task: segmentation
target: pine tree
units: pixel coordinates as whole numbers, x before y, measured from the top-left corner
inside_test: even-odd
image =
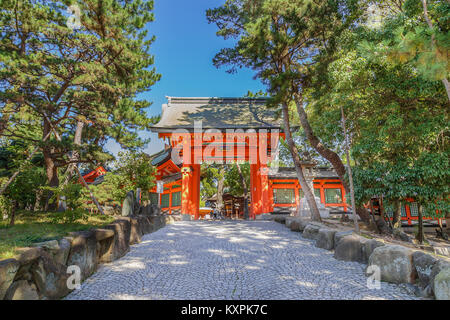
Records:
[[[138,135],[138,130],[148,129],[154,119],[147,118],[145,110],[151,103],[136,98],[137,94],[148,90],[161,77],[151,67],[154,61],[149,49],[155,37],[147,37],[146,25],[153,20],[153,1],[96,0],[74,1],[16,0],[0,0],[0,52],[1,56],[0,73],[0,105],[2,117],[1,130],[5,136],[32,141],[32,139],[17,132],[16,127],[26,125],[30,116],[36,118],[41,128],[40,141],[33,141],[42,148],[48,182],[51,187],[59,186],[58,168],[66,167],[70,164],[103,162],[112,157],[103,149],[107,139],[113,139],[126,148],[136,149],[146,143]],[[82,122],[81,143],[74,141],[76,131]],[[68,20],[67,13],[69,4],[72,12]],[[76,152],[78,157],[71,157]]]
[[[305,0],[266,0],[260,1],[238,0],[228,0],[223,6],[207,11],[209,22],[216,23],[219,28],[218,35],[226,38],[237,38],[237,44],[232,48],[222,49],[214,59],[215,66],[231,65],[229,72],[235,72],[238,67],[249,67],[255,70],[259,78],[266,84],[271,95],[273,105],[281,105],[287,143],[294,161],[298,178],[312,212],[313,218],[320,221],[319,212],[312,193],[306,182],[301,167],[299,154],[292,137],[289,119],[289,105],[295,101],[301,125],[310,143],[319,154],[331,162],[347,190],[348,186],[344,178],[346,171],[339,155],[321,143],[310,126],[304,107],[303,89],[311,82],[311,67],[327,58],[335,46],[335,40],[338,35],[352,25],[360,12],[353,1],[336,1],[316,2]]]

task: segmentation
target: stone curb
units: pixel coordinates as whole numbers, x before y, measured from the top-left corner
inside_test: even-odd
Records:
[[[99,264],[111,262],[120,258],[128,252],[131,245],[141,242],[143,235],[154,232],[168,224],[181,220],[181,217],[160,215],[151,216],[147,215],[136,215],[138,216],[121,217],[102,228],[98,228],[76,232],[70,232],[68,236],[59,240],[52,240],[35,244],[31,247],[18,249],[18,254],[14,259],[0,260],[0,300],[30,300],[47,299],[56,300],[62,298],[73,290],[68,289],[67,282],[71,274],[67,272],[70,265],[77,265],[81,271],[81,281],[85,280],[97,270]]]
[[[376,266],[380,271],[381,281],[412,286],[416,295],[427,298],[435,298],[439,300],[450,300],[450,259],[433,256],[425,252],[398,245],[386,244],[379,240],[365,238],[351,231],[340,231],[327,227],[315,222],[311,222],[299,217],[287,217],[283,219],[273,219],[277,222],[283,223],[292,231],[301,232],[303,238],[313,240],[316,247],[328,250],[334,250],[334,257],[339,260],[360,262],[367,265],[367,269],[371,270]]]

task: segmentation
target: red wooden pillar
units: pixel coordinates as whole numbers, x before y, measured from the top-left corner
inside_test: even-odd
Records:
[[[320,185],[320,195],[321,201],[325,206],[325,196],[324,185],[322,182]]]
[[[269,189],[268,187],[269,191],[268,190],[269,194],[269,208],[270,212],[273,212],[274,210],[274,205],[273,190],[271,181],[269,179]]]
[[[404,208],[405,206],[406,218],[409,226],[413,225],[412,224],[412,217],[409,203],[407,206],[405,203]]]
[[[347,202],[345,189],[342,187],[341,186],[341,191],[343,196],[344,212],[347,212],[347,206],[348,206]],[[353,212],[354,211],[357,209],[353,208]]]
[[[193,214],[190,210],[191,203],[191,199],[192,197],[191,192],[192,168],[188,165],[183,165],[182,169],[181,170],[182,175],[181,208],[181,213],[184,214]]]
[[[266,164],[261,164],[259,172],[261,184],[261,213],[271,213],[270,204],[269,187],[268,168]]]
[[[295,196],[295,200],[297,211],[300,205],[300,190],[298,184],[299,183],[296,183],[294,189]]]
[[[172,187],[170,187],[169,192],[169,215],[173,214],[172,213],[172,196],[173,194]]]
[[[191,182],[192,193],[191,191],[192,211],[193,216],[194,214],[194,219],[197,220],[199,219],[200,193],[200,174],[201,169],[200,164],[193,164],[192,167],[193,170]]]
[[[181,214],[189,214],[194,216],[194,219],[199,219],[200,188],[200,164],[194,164],[192,165],[183,165],[182,170],[182,187],[181,210]]]
[[[251,180],[250,178],[251,196],[251,205],[252,217],[255,218],[257,214],[260,214],[261,200],[261,186],[260,179],[258,171],[259,167],[257,164],[250,164],[250,172]]]

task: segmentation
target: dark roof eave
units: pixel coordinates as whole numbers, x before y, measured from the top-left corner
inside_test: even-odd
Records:
[[[233,130],[242,129],[252,129],[256,130],[265,129],[277,129],[281,131],[282,132],[284,132],[283,128],[279,126],[262,126],[258,127],[252,126],[246,126],[224,127],[212,127],[208,126],[206,127],[202,127],[202,130],[215,129],[222,130],[235,129]],[[176,130],[183,129],[183,130],[187,130],[190,132],[194,132],[194,128],[191,126],[179,126],[175,127],[152,127],[149,129],[153,132],[162,133],[170,133]]]

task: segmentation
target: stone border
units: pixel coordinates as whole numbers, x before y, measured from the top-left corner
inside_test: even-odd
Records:
[[[34,247],[21,248],[16,258],[0,261],[0,300],[54,300],[63,298],[73,290],[68,288],[67,281],[72,273],[69,267],[75,265],[79,267],[81,272],[81,281],[87,280],[97,269],[99,264],[111,262],[124,256],[129,250],[131,245],[141,242],[143,235],[154,232],[168,224],[182,218],[177,216],[155,215],[138,215],[129,217],[121,217],[110,224],[100,228],[77,232],[73,232],[59,241],[55,240],[34,244]]]
[[[341,231],[304,218],[288,216],[289,217],[274,217],[273,221],[284,224],[293,231],[302,233],[303,238],[313,240],[316,247],[334,251],[334,259],[359,262],[367,265],[366,272],[367,276],[371,275],[375,269],[379,270],[380,280],[392,283],[400,284],[417,296],[428,298],[434,298],[438,300],[450,300],[450,260],[445,258],[426,253],[422,251],[399,245],[387,244],[382,241],[363,237],[351,231]]]

